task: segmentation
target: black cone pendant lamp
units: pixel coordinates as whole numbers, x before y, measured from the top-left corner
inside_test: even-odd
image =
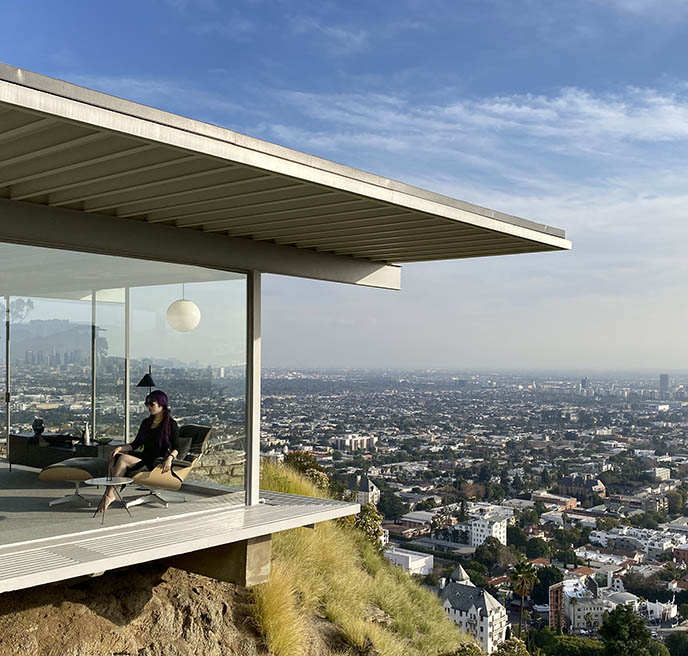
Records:
[[[153,379],[151,373],[152,368],[149,364],[149,371],[142,378],[137,384],[136,387],[148,387],[149,391],[148,393],[152,392],[152,387],[156,387],[156,384]]]

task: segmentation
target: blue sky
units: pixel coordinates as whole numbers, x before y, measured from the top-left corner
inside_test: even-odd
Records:
[[[688,289],[687,237],[688,53],[688,0],[398,0],[394,2],[326,2],[239,0],[144,0],[103,3],[47,0],[28,3],[4,2],[0,30],[0,61],[172,111],[483,205],[566,229],[575,246],[573,252],[409,265],[404,268],[404,292],[396,293],[272,277],[265,284],[265,364],[292,366],[400,366],[466,368],[688,369],[686,293]]]

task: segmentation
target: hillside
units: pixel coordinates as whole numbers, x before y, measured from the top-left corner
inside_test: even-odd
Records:
[[[259,656],[341,656],[345,655],[430,656],[449,653],[468,640],[446,619],[437,598],[413,582],[406,574],[386,563],[368,539],[348,521],[322,523],[315,529],[298,529],[274,535],[272,573],[269,583],[249,590],[171,568],[160,562],[114,572],[84,582],[59,584],[0,596],[0,654],[31,656],[192,656]],[[300,475],[285,468],[264,463],[262,470],[262,488],[318,497],[318,488]]]

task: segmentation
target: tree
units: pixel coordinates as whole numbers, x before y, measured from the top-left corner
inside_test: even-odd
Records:
[[[434,498],[431,496],[416,504],[414,510],[425,511],[429,511],[435,508],[437,504]]]
[[[680,633],[672,633],[666,637],[665,644],[668,649],[671,656],[688,656],[688,635],[682,632]]]
[[[599,635],[604,643],[606,656],[617,656],[621,654],[628,656],[650,656],[651,635],[650,631],[646,628],[644,619],[637,614],[633,609],[627,606],[617,606],[604,620],[599,630]]]
[[[284,464],[289,467],[301,473],[304,473],[311,469],[314,469],[318,471],[323,471],[323,469],[312,455],[306,452],[300,451],[291,451],[284,457]]]
[[[382,526],[382,517],[373,503],[362,505],[361,511],[356,516],[354,522],[354,526],[365,534],[368,539],[379,548],[381,548]]]
[[[658,642],[654,641],[650,643],[649,652],[650,656],[671,656],[669,649],[664,645]]]
[[[542,473],[541,471],[540,479],[542,484],[545,488],[549,488],[551,484],[551,476],[549,471],[547,468],[543,468]]]
[[[484,540],[483,544],[477,547],[474,553],[474,559],[482,563],[490,569],[496,566],[500,560],[500,556],[504,548],[503,544],[496,538],[492,537],[488,537]]]
[[[449,653],[444,654],[441,656],[484,656],[482,651],[476,643],[472,642],[468,642],[463,644],[457,649]]]
[[[531,593],[531,597],[535,603],[544,604],[549,604],[549,587],[563,580],[562,572],[555,566],[539,568],[537,574],[539,579],[533,588]]]
[[[669,514],[677,514],[681,513],[685,504],[685,499],[683,493],[679,490],[669,490],[666,494],[668,505],[668,510]]]
[[[15,298],[10,301],[10,321],[14,324],[23,322],[31,311],[34,309],[34,302],[30,299]],[[0,301],[0,314],[3,322],[5,319],[6,305]]]
[[[528,540],[523,530],[519,526],[515,526],[507,525],[507,544],[516,548],[517,549],[522,550],[525,546]]]
[[[449,526],[450,526],[452,520],[451,513],[446,509],[444,508],[433,514],[431,522],[431,532],[436,533]]]
[[[330,489],[331,480],[326,473],[315,469],[308,469],[304,474],[305,478],[311,482],[322,492],[327,493]]]
[[[475,587],[480,588],[486,588],[488,585],[488,579],[485,575],[478,571],[466,568],[466,572],[468,575],[471,582]]]
[[[556,633],[547,627],[540,631],[531,633],[534,646],[541,651],[537,651],[536,653],[548,656],[603,656],[604,646],[601,642],[593,639]]]
[[[509,576],[511,582],[513,591],[520,596],[521,600],[519,618],[519,628],[518,637],[520,638],[522,631],[524,603],[525,599],[538,581],[537,571],[533,565],[523,558],[514,566]]]
[[[467,513],[467,503],[465,499],[460,499],[457,519],[461,522],[465,522],[468,516]]]
[[[423,583],[427,586],[432,586],[436,587],[439,586],[439,578],[437,574],[436,575],[434,571],[429,573],[423,577]]]
[[[549,556],[550,550],[548,543],[541,538],[532,538],[527,541],[525,549],[527,558],[546,558]]]
[[[600,517],[596,519],[596,530],[606,531],[610,530],[618,525],[619,521],[617,519],[611,518]]]
[[[678,607],[678,609],[679,613],[684,620],[688,618],[688,603],[681,603]]]
[[[510,638],[500,644],[495,652],[492,652],[497,656],[530,656],[525,644],[523,641],[517,638]]]
[[[492,472],[487,464],[483,464],[480,468],[476,480],[480,483],[486,483],[490,481],[492,476]]]
[[[408,506],[401,501],[397,496],[390,492],[384,491],[381,494],[380,500],[378,503],[378,509],[383,515],[385,519],[392,520],[396,520],[408,512]]]

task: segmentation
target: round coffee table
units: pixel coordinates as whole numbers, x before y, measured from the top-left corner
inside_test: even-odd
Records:
[[[101,477],[97,478],[93,478],[83,481],[84,484],[92,486],[105,486],[105,490],[101,499],[101,503],[104,502],[107,491],[107,486],[113,486],[117,499],[120,501],[130,517],[132,517],[131,513],[124,502],[119,491],[119,486],[133,483],[133,479],[126,477]],[[104,506],[103,511],[101,524],[104,524],[105,514],[106,510]],[[94,519],[98,512],[98,508],[93,515]]]

